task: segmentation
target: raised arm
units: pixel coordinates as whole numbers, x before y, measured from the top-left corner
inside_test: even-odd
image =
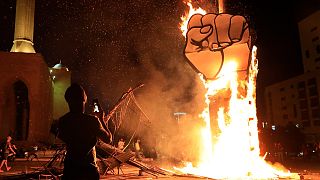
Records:
[[[112,134],[105,129],[102,125],[98,118],[94,117],[96,118],[96,121],[98,124],[97,137],[101,140],[106,143],[111,143],[112,141]]]
[[[112,137],[111,133],[109,133],[105,130],[102,128],[100,128],[98,132],[98,138],[104,142],[107,143],[111,143],[112,141]]]

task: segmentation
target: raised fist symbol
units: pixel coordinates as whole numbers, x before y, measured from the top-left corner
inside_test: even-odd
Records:
[[[245,18],[239,15],[221,14],[208,14],[204,15],[196,14],[190,18],[188,25],[188,29],[185,49],[184,51],[185,55],[189,61],[196,70],[204,75],[206,79],[215,79],[227,61],[237,61],[237,71],[247,71],[250,52],[250,40],[248,24]]]

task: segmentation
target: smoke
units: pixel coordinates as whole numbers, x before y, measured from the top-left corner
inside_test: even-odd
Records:
[[[108,1],[81,0],[76,2],[58,1],[43,2],[37,2],[35,42],[37,51],[42,53],[50,66],[52,66],[60,61],[72,71],[72,81],[81,83],[87,91],[89,104],[94,98],[98,98],[103,108],[110,110],[121,96],[123,92],[142,83],[146,85],[142,88],[138,89],[135,93],[138,102],[151,121],[151,128],[146,129],[150,131],[140,131],[148,134],[139,134],[144,137],[142,144],[155,147],[158,153],[172,156],[176,156],[176,152],[185,150],[188,146],[192,145],[193,136],[197,133],[195,129],[202,124],[197,115],[202,111],[204,104],[204,88],[197,75],[184,58],[183,52],[184,46],[184,38],[179,29],[180,17],[185,11],[185,5],[179,0],[169,2],[164,0]],[[178,124],[177,119],[173,116],[173,112],[184,112],[188,114]]]
[[[113,27],[119,27],[119,32],[116,38],[110,37],[110,40],[103,42],[101,47],[97,47],[95,51],[96,59],[102,59],[98,62],[102,68],[99,74],[100,79],[106,79],[105,83],[96,84],[95,90],[102,92],[103,100],[107,100],[111,103],[130,87],[134,87],[141,83],[146,85],[135,92],[138,102],[151,121],[151,127],[142,127],[141,133],[137,135],[142,139],[142,144],[149,149],[154,147],[159,154],[172,157],[186,158],[180,153],[187,150],[187,144],[192,145],[193,138],[184,134],[194,132],[199,121],[197,115],[202,111],[204,95],[202,87],[200,82],[198,76],[185,60],[183,54],[184,40],[179,29],[180,14],[172,14],[165,17],[150,4],[146,6],[144,2],[137,3],[126,5],[129,10],[125,14],[114,17],[104,21],[115,24],[107,26],[114,31],[118,31]],[[193,121],[185,121],[178,124],[173,112],[186,112]],[[90,69],[87,73],[90,82],[94,82],[97,77],[95,72]],[[150,8],[156,13],[146,12],[138,12],[142,8]],[[194,150],[194,146],[189,148]],[[136,8],[131,8],[131,5]]]
[[[134,46],[139,55],[141,68],[147,75],[144,79],[145,86],[137,92],[137,98],[143,109],[149,117],[151,121],[152,133],[142,134],[143,143],[148,146],[153,146],[156,150],[158,155],[183,160],[195,158],[190,155],[198,156],[194,153],[196,142],[195,137],[199,137],[197,130],[199,130],[199,119],[197,116],[203,108],[204,96],[203,88],[198,76],[185,60],[183,54],[184,38],[181,39],[181,33],[178,29],[173,31],[174,35],[167,33],[170,26],[167,22],[153,22],[158,30],[158,34],[148,33],[145,38],[153,41],[147,41],[147,45],[143,42],[139,42]],[[174,115],[175,112],[184,112],[189,115],[186,117],[182,117],[179,122]]]
[[[199,80],[193,69],[180,58],[178,54],[172,54],[169,50],[168,54],[162,54],[167,61],[159,65],[153,58],[157,59],[148,53],[142,54],[143,68],[149,73],[148,77],[144,79],[145,86],[137,93],[137,99],[142,108],[149,117],[151,121],[151,125],[152,133],[145,134],[141,134],[144,143],[145,143],[149,146],[155,146],[155,148],[160,155],[182,159],[187,157],[180,154],[188,148],[187,145],[197,141],[192,141],[191,137],[189,137],[198,125],[198,119],[197,115],[201,112],[202,103],[204,98]],[[184,112],[188,114],[188,117],[182,117],[178,120],[174,115],[175,112]],[[162,44],[159,49],[164,48],[168,45]],[[191,149],[195,147],[194,145]]]

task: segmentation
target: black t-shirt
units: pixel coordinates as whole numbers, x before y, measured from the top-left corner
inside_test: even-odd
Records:
[[[69,112],[59,119],[58,126],[58,137],[66,143],[67,147],[67,154],[65,160],[74,163],[94,163],[95,155],[95,151],[94,147],[97,142],[97,136],[99,132],[100,128],[102,128],[101,124],[97,118],[93,116],[88,115],[81,113],[73,113]]]

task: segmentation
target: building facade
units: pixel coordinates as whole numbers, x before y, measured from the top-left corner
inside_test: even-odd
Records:
[[[41,54],[36,53],[4,52],[0,52],[0,125],[0,137],[5,138],[8,134],[12,135],[15,140],[22,141],[45,141],[49,138],[49,133],[52,117],[52,90],[51,79],[48,68]]]
[[[285,126],[290,122],[294,123],[298,127],[303,127],[307,131],[313,134],[319,132],[320,134],[320,108],[319,104],[320,84],[320,71],[312,71],[314,72],[307,73],[267,87],[265,93],[265,98],[267,114],[267,122],[263,122],[272,125],[276,125]]]
[[[302,58],[304,67],[304,72],[310,72],[316,70],[320,70],[320,11],[317,11],[308,17],[304,19],[298,23],[300,35],[300,42],[302,54]]]
[[[15,29],[13,45],[10,52],[0,52],[0,139],[4,139],[7,135],[11,135],[16,141],[29,142],[34,142],[38,141],[47,142],[53,142],[53,137],[50,133],[50,128],[54,119],[56,119],[68,111],[67,104],[64,99],[64,95],[66,88],[70,86],[71,78],[71,72],[65,67],[60,64],[58,64],[52,68],[48,68],[44,58],[41,54],[36,52],[33,46],[34,14],[35,4],[35,0],[17,0],[16,5],[16,10]]]
[[[57,120],[62,116],[69,111],[69,108],[67,103],[64,97],[64,95],[68,87],[70,86],[71,82],[71,71],[60,63],[53,66],[55,67],[49,68],[49,69],[52,80],[53,94],[53,120]]]
[[[320,11],[318,11],[299,22],[299,26],[301,49],[303,58],[304,72],[303,74],[275,84],[266,87],[264,97],[265,95],[266,117],[263,126],[285,126],[289,123],[292,123],[301,128],[307,137],[308,141],[320,140],[320,107],[319,103],[320,99],[319,97],[320,91],[320,38]]]

